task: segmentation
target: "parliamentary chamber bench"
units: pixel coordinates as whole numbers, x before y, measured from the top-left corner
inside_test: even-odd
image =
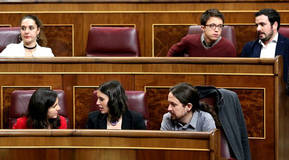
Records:
[[[271,159],[281,159],[288,154],[288,139],[286,135],[288,131],[288,106],[282,74],[282,56],[274,59],[244,58],[197,58],[187,57],[183,58],[157,57],[58,57],[52,59],[38,58],[27,58],[23,59],[11,58],[0,58],[1,116],[1,122],[0,141],[0,153],[9,153],[29,151],[29,156],[47,154],[48,150],[56,153],[58,158],[70,152],[76,155],[82,155],[76,151],[79,146],[81,153],[92,151],[98,153],[107,149],[123,149],[119,144],[115,144],[109,139],[108,143],[112,146],[91,146],[99,139],[93,136],[89,136],[92,142],[85,147],[71,140],[65,133],[80,136],[89,134],[84,130],[88,114],[94,105],[93,93],[101,83],[114,79],[119,81],[127,91],[144,91],[147,114],[147,128],[154,133],[140,132],[140,136],[146,137],[152,144],[151,148],[156,155],[169,156],[165,153],[157,153],[161,150],[171,151],[183,154],[180,149],[189,154],[190,150],[183,149],[178,143],[171,143],[164,147],[160,144],[168,142],[160,141],[150,137],[154,134],[161,136],[167,132],[156,132],[160,127],[162,116],[167,110],[167,97],[169,88],[180,82],[188,82],[194,85],[210,85],[231,90],[238,94],[246,122],[251,150],[253,159],[262,159],[267,156]],[[43,136],[36,131],[37,141],[25,138],[29,133],[8,130],[9,108],[11,104],[11,93],[15,90],[32,90],[40,87],[48,87],[52,89],[63,90],[65,94],[65,102],[67,115],[72,131],[51,133],[45,131]],[[218,153],[211,148],[204,149],[201,155],[206,154],[205,159],[210,159],[209,152]],[[67,142],[65,146],[49,141],[52,139]],[[39,152],[36,148],[43,150],[38,154],[31,154]],[[23,145],[17,146],[15,140]],[[128,136],[135,132],[127,132]],[[150,155],[143,151],[142,155]],[[48,137],[52,134],[58,137]],[[35,142],[41,142],[38,147]],[[176,132],[173,137],[180,134]],[[210,133],[205,133],[208,138]],[[145,150],[149,149],[137,146]],[[21,155],[11,154],[17,157]],[[104,134],[110,136],[109,132]],[[121,141],[125,143],[126,139]],[[122,152],[118,154],[126,154]]]
[[[44,27],[43,29],[46,35],[48,42],[48,47],[52,48],[53,53],[58,57],[68,56],[69,57],[87,56],[87,48],[89,31],[94,27],[130,27],[135,29],[137,33],[139,46],[139,56],[144,57],[165,57],[170,47],[177,42],[188,33],[189,27],[200,25],[200,18],[202,13],[209,8],[217,8],[225,15],[225,25],[234,27],[235,31],[235,38],[236,42],[234,42],[239,57],[242,49],[246,42],[256,39],[256,29],[254,13],[261,8],[268,8],[273,6],[280,13],[281,19],[281,27],[289,27],[289,16],[288,3],[283,0],[255,0],[191,0],[80,0],[16,0],[12,1],[0,1],[0,27],[19,27],[20,19],[27,14],[32,14],[37,16],[42,20]],[[0,36],[0,44],[2,40]]]
[[[14,59],[0,58],[0,98],[1,104],[0,125],[0,159],[18,160],[51,159],[59,160],[68,159],[123,159],[167,159],[220,159],[219,152],[219,132],[203,133],[173,132],[159,132],[162,114],[166,112],[168,89],[180,82],[188,82],[194,85],[210,85],[231,90],[238,94],[242,107],[247,126],[252,159],[266,159],[283,160],[289,158],[289,129],[288,98],[283,80],[282,58],[278,57],[274,59],[242,58],[165,58],[167,52],[171,45],[177,42],[188,33],[189,27],[198,25],[201,14],[208,8],[217,8],[225,15],[225,25],[234,26],[237,53],[239,57],[244,43],[256,39],[256,30],[254,14],[258,9],[274,7],[281,15],[281,27],[289,27],[289,17],[288,2],[281,0],[202,0],[94,0],[15,0],[15,1],[0,1],[0,27],[19,27],[19,21],[25,14],[33,14],[38,16],[44,24],[44,30],[48,40],[48,47],[52,48],[56,58],[50,59]],[[141,91],[145,92],[148,131],[100,131],[84,130],[87,116],[94,104],[93,93],[101,83],[114,79],[120,81],[125,89],[129,91]],[[41,131],[9,130],[9,111],[11,104],[11,94],[16,90],[33,90],[41,87],[45,87],[64,91],[67,118],[69,119],[69,130],[57,131],[45,130]],[[129,27],[135,29],[138,37],[139,57],[109,57],[86,57],[87,42],[89,31],[94,27]]]

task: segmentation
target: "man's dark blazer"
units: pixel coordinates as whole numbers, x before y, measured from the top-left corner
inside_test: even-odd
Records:
[[[121,129],[128,129],[141,130],[145,130],[146,128],[144,120],[142,115],[139,113],[133,111],[127,110],[122,116],[122,124]],[[107,114],[101,114],[100,111],[96,111],[89,113],[87,124],[86,128],[87,127],[89,129],[107,129]]]
[[[284,80],[286,84],[288,84],[288,80],[287,82],[288,76],[288,72],[289,54],[289,39],[285,37],[279,33],[277,43],[275,54],[275,56],[280,55],[284,56],[283,57],[283,59],[284,69],[283,67],[284,75]],[[259,42],[259,39],[257,39],[257,40],[249,42],[244,46],[241,55],[243,57],[260,57],[261,50],[262,46]]]

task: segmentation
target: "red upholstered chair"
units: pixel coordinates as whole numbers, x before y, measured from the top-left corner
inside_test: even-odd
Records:
[[[138,42],[137,33],[135,29],[136,28],[126,27],[92,27],[89,32],[88,34],[88,38],[86,51],[86,55],[89,56],[112,57],[136,57],[140,56]]]
[[[148,115],[146,104],[145,97],[145,92],[143,91],[125,91],[126,95],[128,99],[128,109],[131,110],[141,113],[145,120],[145,121],[147,125],[146,119],[147,121]],[[93,95],[94,104],[96,104],[97,98],[97,92],[95,91],[94,90]],[[94,106],[91,110],[92,111],[97,110],[97,107]]]
[[[7,45],[11,43],[19,43],[20,41],[19,42],[20,31],[20,27],[0,27],[0,51],[1,53],[3,49],[6,48]]]
[[[16,90],[12,92],[11,99],[11,106],[9,110],[9,120],[8,118],[9,124],[9,128],[12,128],[13,124],[16,122],[17,118],[21,117],[21,116],[25,115],[26,111],[27,111],[29,102],[32,95],[35,90]],[[61,109],[58,113],[63,116],[66,117],[67,117],[66,109],[65,104],[65,95],[63,90],[54,90],[57,92],[59,101],[59,106],[60,104]]]
[[[226,38],[228,40],[236,47],[237,43],[236,42],[236,38],[234,26],[224,26],[223,30],[222,31],[222,37]],[[189,27],[188,34],[198,34],[202,33],[201,26],[199,25],[193,25]]]
[[[289,27],[283,27],[281,25],[278,32],[284,36],[288,38],[289,38]]]

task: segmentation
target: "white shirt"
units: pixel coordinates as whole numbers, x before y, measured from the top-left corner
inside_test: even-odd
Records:
[[[18,57],[25,57],[25,49],[22,41],[21,43],[17,44],[12,43],[12,44],[7,45],[5,49],[4,49],[0,55],[0,57],[11,57],[9,58]],[[46,47],[42,47],[37,44],[36,48],[32,55],[32,57],[54,57],[54,54],[53,54],[51,49]]]
[[[260,39],[259,42],[262,46],[260,56],[260,58],[275,58],[275,54],[277,43],[278,37],[278,33],[277,33],[271,42],[269,42],[266,46]]]

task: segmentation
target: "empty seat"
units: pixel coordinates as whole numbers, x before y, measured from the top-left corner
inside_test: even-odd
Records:
[[[89,32],[88,34],[88,38],[86,50],[86,54],[87,56],[114,57],[136,57],[140,56],[138,42],[137,33],[135,29],[136,28],[126,27],[92,27]]]
[[[18,27],[0,27],[0,51],[1,53],[3,49],[6,48],[7,45],[11,43],[19,43],[20,41],[19,36],[20,38],[20,28]]]
[[[225,38],[231,42],[232,42],[232,43],[236,49],[237,42],[236,44],[236,39],[235,30],[233,26],[224,26],[224,28],[223,28],[221,36]],[[200,25],[193,25],[189,27],[188,34],[199,34],[203,33],[203,32]]]
[[[29,102],[31,97],[35,90],[16,90],[12,92],[11,99],[11,105],[9,109],[9,116],[8,120],[9,124],[9,128],[12,128],[13,124],[16,122],[17,118],[18,118],[26,114],[28,107]],[[57,92],[58,96],[59,102],[58,102],[61,108],[61,109],[58,113],[63,116],[66,117],[67,117],[66,109],[65,104],[65,95],[63,90],[54,90]]]

